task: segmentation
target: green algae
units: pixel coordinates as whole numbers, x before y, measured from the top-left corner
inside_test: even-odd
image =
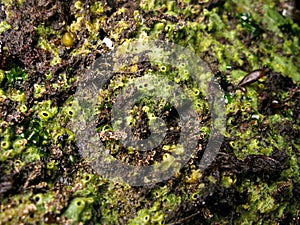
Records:
[[[299,204],[295,187],[299,182],[299,142],[289,139],[281,130],[278,124],[293,122],[291,137],[296,139],[299,131],[299,121],[293,112],[292,89],[299,90],[299,39],[294,35],[289,34],[299,32],[299,26],[290,19],[283,17],[277,10],[273,1],[227,1],[224,6],[207,9],[203,5],[209,1],[202,1],[199,5],[186,1],[143,1],[138,4],[145,12],[136,8],[132,14],[126,5],[119,7],[109,15],[107,7],[103,2],[96,1],[90,6],[91,12],[85,9],[88,3],[78,1],[70,4],[74,7],[73,18],[65,28],[55,31],[48,25],[41,23],[36,29],[39,36],[37,46],[51,53],[50,65],[52,69],[64,62],[59,52],[66,47],[49,40],[53,35],[60,41],[67,29],[76,34],[76,41],[70,46],[69,55],[73,57],[86,57],[97,53],[96,49],[104,49],[99,33],[103,28],[106,35],[118,45],[124,42],[130,42],[132,37],[142,38],[147,37],[171,41],[192,49],[199,55],[207,60],[214,71],[219,71],[234,88],[246,74],[267,64],[275,73],[280,73],[286,78],[291,78],[293,86],[274,94],[277,100],[283,103],[283,107],[271,115],[261,111],[262,91],[275,92],[265,83],[273,78],[267,77],[246,87],[246,94],[239,90],[226,92],[227,103],[226,108],[227,121],[226,140],[221,153],[235,156],[238,162],[245,162],[251,156],[261,156],[272,157],[279,152],[285,152],[287,156],[283,169],[278,172],[278,178],[265,180],[264,175],[242,176],[235,170],[224,172],[218,177],[217,172],[198,172],[196,155],[185,168],[164,184],[159,184],[155,187],[133,188],[126,185],[107,180],[91,171],[86,174],[84,160],[77,156],[73,147],[76,137],[67,127],[67,121],[77,113],[78,103],[71,104],[67,101],[61,107],[46,97],[50,86],[56,90],[68,90],[74,81],[66,72],[59,73],[59,80],[52,79],[54,74],[42,74],[41,82],[34,85],[32,104],[28,98],[28,92],[17,85],[32,77],[18,67],[1,70],[1,104],[7,107],[7,99],[17,104],[13,111],[7,113],[17,118],[23,118],[24,124],[10,120],[10,117],[1,117],[1,144],[0,161],[8,165],[16,165],[11,169],[5,169],[4,174],[19,174],[25,177],[25,182],[20,178],[16,184],[18,188],[14,189],[7,184],[11,191],[7,193],[3,187],[7,183],[1,181],[1,199],[1,222],[13,224],[40,221],[41,217],[44,222],[71,224],[161,224],[179,221],[183,223],[195,219],[209,223],[218,222],[226,224],[230,219],[235,224],[271,224],[277,221],[282,221],[290,215],[290,221],[298,220]],[[184,64],[177,72],[164,65],[159,65],[159,71],[178,84],[185,84],[189,79],[189,72]],[[197,110],[208,108],[207,102],[199,97],[199,87],[189,83],[186,87],[190,92]],[[163,157],[167,168],[172,161],[168,156],[169,152],[185,150],[171,145],[165,145]],[[109,87],[117,91],[128,82],[127,77],[123,76],[110,82]],[[105,99],[99,109],[109,108],[113,98],[108,91],[102,90],[99,97]],[[230,205],[231,212],[225,215],[216,208],[223,206],[222,198],[233,202],[234,206]],[[236,196],[228,199],[226,194],[219,196],[214,204],[209,203],[210,197],[230,190],[237,191]],[[144,111],[150,120],[155,110],[155,103],[146,100]],[[11,29],[10,21],[2,21],[0,25],[1,36]],[[209,126],[204,126],[201,131],[204,140],[210,135]],[[245,200],[240,202],[235,200],[242,192],[247,194]],[[110,145],[114,155],[122,151],[114,145]],[[150,13],[155,20],[149,23],[144,12]],[[136,125],[137,119],[132,116],[127,119],[132,125]],[[110,131],[111,127],[106,124],[99,128],[103,131]],[[213,167],[215,171],[224,170],[217,162]],[[30,163],[43,169],[27,169]],[[281,29],[282,26],[290,26],[291,30],[286,32]],[[5,6],[11,6],[14,1],[4,1]],[[137,71],[138,67],[131,67],[131,72]],[[113,21],[112,26],[108,25],[107,19]],[[285,199],[280,199],[279,194],[285,195]]]

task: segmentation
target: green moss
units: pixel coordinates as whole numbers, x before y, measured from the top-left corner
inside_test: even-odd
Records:
[[[222,186],[223,184],[226,188],[230,188],[234,183],[234,180],[229,176],[223,176],[222,179]]]
[[[91,7],[92,12],[96,14],[97,15],[101,15],[104,11],[103,5],[102,2],[98,1],[96,1]]]
[[[40,98],[43,94],[44,92],[45,94],[46,90],[45,86],[37,84],[35,84],[34,87],[34,97],[36,98]]]
[[[39,47],[52,56],[43,63],[33,60],[28,72],[22,69],[29,66],[0,65],[6,69],[0,70],[0,102],[3,113],[0,118],[1,125],[0,132],[1,144],[0,159],[5,181],[0,183],[1,191],[0,224],[39,223],[44,220],[54,224],[157,224],[202,221],[209,224],[216,223],[253,224],[280,223],[291,218],[290,222],[297,219],[299,206],[295,187],[300,181],[297,133],[300,129],[295,109],[299,85],[299,39],[296,35],[300,29],[296,23],[279,12],[275,1],[268,0],[264,1],[226,1],[225,6],[211,5],[211,10],[206,9],[208,1],[158,1],[142,0],[137,7],[132,3],[105,4],[97,0],[93,3],[78,1],[68,4],[62,4],[69,13],[61,28],[53,26],[52,21],[41,22],[36,27],[37,46],[30,46],[39,53]],[[183,169],[177,171],[174,177],[153,187],[134,187],[107,180],[95,173],[84,159],[80,157],[76,145],[82,144],[69,129],[69,121],[76,120],[81,104],[70,99],[63,104],[62,99],[66,99],[71,88],[81,81],[83,72],[98,55],[103,55],[108,51],[102,43],[103,35],[113,40],[114,46],[130,44],[134,37],[140,40],[159,39],[174,42],[194,51],[209,64],[224,89],[226,104],[227,127],[219,159],[205,171],[200,171],[197,166],[211,132],[209,110],[204,83],[196,84],[190,79],[195,70],[185,63],[175,62],[176,66],[155,62],[164,56],[153,53],[149,59],[151,65],[158,70],[151,73],[161,78],[165,78],[183,87],[186,94],[182,98],[191,98],[200,118],[206,118],[199,133],[200,141],[192,157]],[[132,61],[134,65],[125,68],[121,67],[106,89],[100,90],[98,112],[111,110],[115,99],[121,89],[126,88],[143,66],[140,62],[141,56],[136,56]],[[268,76],[246,87],[247,91],[233,90],[248,72],[261,68],[264,63],[271,67],[273,76],[279,73],[292,79],[293,86],[273,91],[271,84],[272,78]],[[162,100],[145,99],[133,107],[126,121],[134,129],[140,122],[138,113],[144,113],[149,120],[149,125],[155,124],[160,110],[172,112],[171,105]],[[247,159],[262,155],[282,166],[277,178],[268,180],[265,174],[243,172],[248,168]],[[162,144],[156,151],[151,163],[164,162],[156,169],[165,170],[177,163],[173,156],[184,154],[184,147],[175,142]],[[105,145],[116,158],[124,163],[146,163],[150,158],[133,148],[124,149],[117,141],[110,141]],[[282,108],[265,112],[263,105],[265,92],[282,103]],[[20,6],[21,2],[3,1],[7,18]],[[11,26],[7,19],[0,23],[0,34],[6,37]],[[4,58],[12,56],[18,58],[18,48],[4,48]],[[111,124],[102,123],[98,131],[113,132]],[[168,89],[157,86],[157,92],[167,96]],[[200,70],[196,70],[200,78],[211,77]],[[10,178],[17,178],[16,187],[10,187]],[[220,213],[219,208],[228,210],[229,214]],[[153,70],[146,68],[145,75]],[[279,199],[282,193],[284,200]],[[33,85],[33,93],[29,93]],[[279,160],[285,155],[285,160]],[[76,38],[70,36],[75,33]],[[44,74],[40,75],[41,68]]]
[[[26,148],[27,140],[25,139],[19,139],[15,141],[14,140],[13,147],[14,149],[18,151],[21,151],[25,149]]]
[[[151,221],[151,216],[149,212],[149,210],[145,209],[141,209],[143,210],[138,211],[137,216],[133,219],[129,221],[129,224],[133,225],[134,224],[152,224],[150,223]]]
[[[30,147],[26,148],[26,149],[22,155],[22,159],[26,162],[28,163],[30,162],[34,162],[40,160],[42,156],[39,151],[36,147]]]
[[[6,78],[8,83],[12,85],[14,82],[19,81],[25,81],[27,76],[26,72],[20,68],[19,67],[15,67],[13,68],[9,71],[6,74]]]
[[[0,34],[10,29],[11,29],[11,25],[9,24],[5,21],[1,21],[0,24]]]
[[[52,193],[48,194],[45,194],[39,193],[37,194],[32,197],[35,202],[37,206],[38,207],[42,209],[45,209],[45,205],[50,202],[53,201],[53,197],[54,197]]]
[[[73,222],[74,225],[77,222],[81,221],[82,215],[83,217],[83,219],[86,220],[90,217],[90,211],[85,211],[85,210],[88,206],[88,205],[93,203],[93,199],[91,198],[77,198],[73,199],[64,213],[65,216]]]
[[[38,46],[45,50],[50,51],[53,55],[54,56],[50,64],[52,66],[56,65],[60,63],[61,63],[61,59],[59,55],[57,45],[56,47],[54,43],[50,43],[47,39],[42,39],[42,37],[39,41]]]
[[[1,149],[5,150],[9,149],[9,148],[11,145],[9,141],[6,141],[4,139],[1,143]]]
[[[54,116],[51,114],[51,112],[45,110],[41,110],[43,111],[40,111],[38,115],[39,115],[39,118],[43,121],[47,121]]]

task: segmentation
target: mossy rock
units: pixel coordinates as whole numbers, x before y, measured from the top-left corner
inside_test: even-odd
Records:
[[[300,52],[299,38],[300,10],[298,1],[260,0],[197,1],[183,0],[175,1],[151,0],[131,1],[63,1],[3,0],[0,4],[0,172],[0,224],[295,224],[299,223],[300,193]],[[207,64],[224,94],[226,122],[226,129],[219,153],[213,162],[204,171],[198,168],[211,131],[208,103],[200,88],[191,81],[188,68],[172,65],[141,63],[141,56],[130,58],[135,64],[128,66],[111,80],[99,93],[97,133],[103,134],[104,145],[115,158],[129,164],[143,166],[152,165],[167,158],[173,151],[180,155],[185,149],[175,147],[179,129],[178,116],[172,105],[147,99],[134,106],[131,115],[127,118],[134,132],[146,139],[151,133],[147,124],[155,122],[155,117],[162,116],[173,131],[168,137],[168,141],[151,153],[138,153],[132,148],[127,148],[113,138],[110,111],[118,93],[130,80],[144,75],[151,71],[157,71],[185,88],[193,97],[203,123],[198,144],[187,164],[171,178],[149,186],[133,187],[124,182],[109,179],[94,169],[80,151],[80,140],[69,127],[70,121],[80,118],[81,102],[76,101],[76,91],[79,84],[85,81],[85,75],[98,57],[109,54],[116,48],[144,38],[172,43],[194,51],[197,56]],[[246,75],[265,66],[271,69],[266,75],[245,85],[246,92],[239,89],[239,83]],[[174,67],[181,68],[180,73]]]

